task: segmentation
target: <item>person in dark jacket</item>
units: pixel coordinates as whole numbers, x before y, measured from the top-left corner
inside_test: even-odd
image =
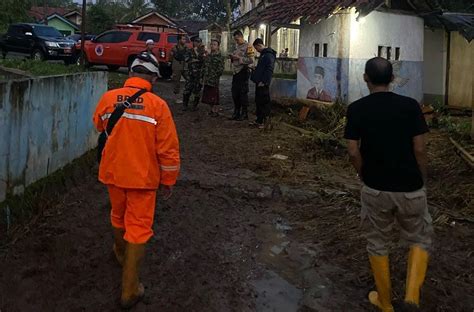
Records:
[[[270,86],[273,74],[276,57],[276,51],[265,46],[262,39],[259,38],[254,41],[253,46],[260,54],[259,60],[257,65],[251,76],[251,80],[256,84],[256,91],[255,95],[257,120],[251,125],[255,125],[262,130],[269,119],[271,111]]]

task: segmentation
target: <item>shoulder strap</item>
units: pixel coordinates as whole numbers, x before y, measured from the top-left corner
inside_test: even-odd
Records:
[[[143,94],[147,92],[147,90],[145,89],[140,89],[139,91],[132,95],[132,96],[122,103],[116,106],[115,110],[112,113],[107,124],[106,131],[106,135],[108,136],[112,133],[113,129],[118,121],[124,113],[125,109],[131,107],[131,106],[135,100]]]

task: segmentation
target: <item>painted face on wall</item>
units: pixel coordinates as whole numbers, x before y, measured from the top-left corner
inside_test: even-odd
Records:
[[[320,74],[315,74],[314,77],[314,86],[319,90],[323,89],[324,85],[324,76]]]

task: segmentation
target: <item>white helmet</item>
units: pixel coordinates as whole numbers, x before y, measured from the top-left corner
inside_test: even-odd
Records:
[[[161,77],[159,70],[159,65],[157,60],[155,56],[147,52],[142,52],[141,54],[137,55],[130,68],[131,72],[135,72],[134,69],[135,67],[140,66],[145,68],[152,73],[156,74],[159,77]]]

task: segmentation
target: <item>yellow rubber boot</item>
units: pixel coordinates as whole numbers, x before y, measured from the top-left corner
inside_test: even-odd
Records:
[[[369,294],[369,300],[372,304],[376,306],[383,312],[392,312],[394,311],[393,307],[391,303],[391,284],[390,275],[389,260],[388,256],[369,256],[370,261],[373,273],[377,291],[371,291]]]
[[[144,287],[139,281],[139,270],[142,260],[144,256],[145,248],[145,244],[137,244],[127,243],[125,252],[125,256],[122,275],[122,287],[121,304],[122,308],[127,309],[131,308],[136,304],[143,298],[144,294]]]
[[[119,264],[123,266],[125,250],[126,246],[126,242],[123,238],[125,231],[124,229],[118,228],[113,227],[114,240],[113,251]]]
[[[406,289],[405,302],[419,306],[420,296],[420,289],[424,282],[426,274],[429,257],[428,252],[422,248],[418,246],[412,246],[409,253],[406,285]]]

